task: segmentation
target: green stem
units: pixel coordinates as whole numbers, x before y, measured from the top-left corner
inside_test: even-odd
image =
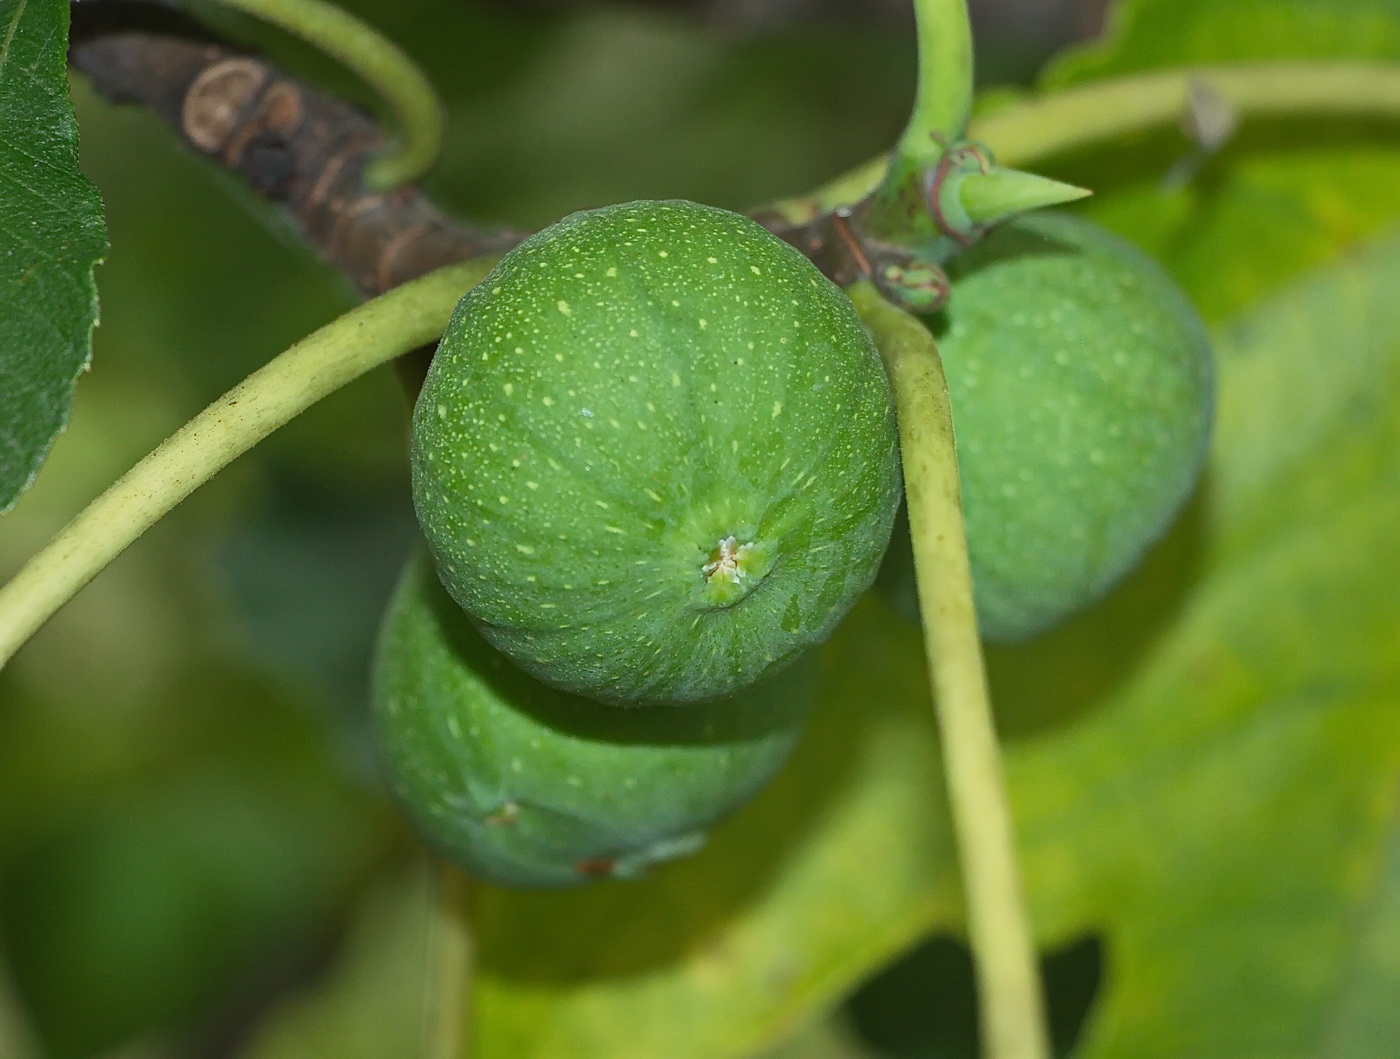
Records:
[[[435,864],[436,891],[429,936],[428,966],[425,987],[425,1028],[423,1056],[427,1059],[470,1059],[473,1050],[470,1030],[473,969],[473,942],[467,919],[467,906],[471,880],[459,870],[445,862]]]
[[[973,122],[969,135],[988,146],[1001,164],[1024,167],[1064,153],[1179,121],[1184,112],[1191,82],[1203,81],[1233,106],[1241,118],[1325,116],[1400,119],[1400,64],[1295,62],[1244,64],[1164,71],[1105,80],[1032,99]],[[882,180],[889,160],[876,158],[818,190],[808,199],[777,204],[778,211],[795,218],[861,201]]]
[[[1018,165],[1075,150],[1146,128],[1177,122],[1185,112],[1192,82],[1204,82],[1243,117],[1330,115],[1356,117],[1400,117],[1400,65],[1300,62],[1211,67],[1146,74],[1100,82],[1055,93],[991,116],[977,126],[976,136],[988,144],[1003,164]]]
[[[965,0],[915,0],[918,55],[918,81],[914,108],[896,151],[916,169],[924,169],[937,163],[946,145],[962,138],[967,128],[972,102],[973,55],[970,24]]]
[[[925,202],[924,179],[938,166],[952,144],[963,139],[972,102],[972,45],[966,0],[915,0],[918,50],[918,82],[912,114],[898,145],[890,157],[882,181],[863,207],[863,215],[855,224],[863,233],[916,253],[917,265],[936,262],[942,239]]]
[[[919,320],[887,303],[870,283],[858,283],[847,291],[880,350],[893,386],[927,660],[941,740],[951,814],[957,841],[980,1001],[983,1054],[990,1059],[1049,1059],[1049,1040],[1034,944],[1017,871],[1013,828],[977,628],[970,568],[960,502],[960,489],[950,405],[941,362],[932,336]]]
[[[367,24],[325,0],[215,0],[222,5],[258,17],[312,43],[357,74],[382,97],[396,118],[400,140],[396,149],[373,160],[366,169],[366,184],[376,190],[385,190],[413,180],[427,170],[436,157],[441,143],[444,120],[441,106],[428,80],[406,54]]]
[[[472,261],[450,266],[405,284],[362,305],[306,337],[222,396],[146,457],[77,516],[0,591],[0,667],[60,607],[140,535],[219,470],[325,396],[373,368],[439,337],[458,299],[490,270],[491,261]]]

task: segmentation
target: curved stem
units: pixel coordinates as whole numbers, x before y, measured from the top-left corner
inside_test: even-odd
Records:
[[[1060,91],[990,116],[978,124],[976,131],[1004,164],[1017,165],[1081,148],[1139,130],[1174,122],[1185,113],[1192,83],[1204,83],[1243,117],[1326,115],[1358,117],[1400,117],[1400,66],[1357,63],[1297,63],[1220,66],[1137,75]]]
[[[1014,834],[977,628],[970,568],[961,510],[959,481],[950,405],[941,362],[933,338],[919,320],[887,303],[870,283],[858,283],[847,291],[880,350],[893,386],[917,584],[930,677],[941,740],[951,813],[957,841],[981,1006],[983,1053],[989,1059],[1049,1059],[1049,1040],[1035,950],[1016,865]]]
[[[317,401],[376,366],[439,337],[458,299],[490,270],[491,261],[472,261],[445,268],[403,285],[360,306],[308,336],[230,390],[153,451],[84,510],[0,590],[0,668],[55,611],[146,530],[215,473]]]
[[[1176,122],[1184,114],[1191,83],[1203,82],[1234,107],[1240,118],[1328,116],[1400,119],[1400,65],[1345,62],[1291,62],[1238,64],[1163,71],[1104,80],[1031,99],[973,122],[969,135],[988,146],[1002,165],[1023,166],[1125,135]],[[862,200],[881,181],[888,161],[883,156],[870,161],[819,189],[808,198],[777,204],[779,213],[797,219]]]
[[[967,128],[973,97],[973,56],[971,32],[966,0],[915,0],[918,52],[918,79],[914,109],[896,151],[917,169],[935,165],[947,144],[961,139]]]
[[[396,149],[373,160],[366,168],[366,183],[380,191],[411,181],[426,171],[436,157],[441,143],[444,120],[441,106],[427,78],[405,53],[367,24],[325,0],[215,0],[222,5],[258,17],[312,43],[356,73],[382,97],[396,119],[400,141]]]
[[[889,245],[891,259],[877,266],[871,275],[888,295],[904,299],[904,304],[927,308],[937,305],[947,287],[938,265],[951,245],[935,207],[930,206],[927,182],[955,157],[961,157],[953,145],[963,139],[972,103],[972,46],[967,0],[915,0],[918,48],[918,81],[915,102],[903,135],[890,157],[879,187],[851,214],[850,229],[859,241]]]

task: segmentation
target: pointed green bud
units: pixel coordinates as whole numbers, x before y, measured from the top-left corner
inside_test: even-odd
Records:
[[[994,166],[984,173],[974,172],[952,174],[949,180],[950,190],[954,190],[962,211],[972,223],[981,226],[994,225],[1027,211],[1072,202],[1088,196],[1092,192],[1079,187],[1023,171]]]

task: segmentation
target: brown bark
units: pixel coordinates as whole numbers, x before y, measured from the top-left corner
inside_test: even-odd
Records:
[[[449,219],[412,185],[381,194],[366,189],[361,178],[366,162],[387,144],[375,121],[352,105],[301,82],[262,57],[220,42],[178,12],[140,0],[85,0],[74,5],[69,61],[109,101],[146,106],[165,120],[186,146],[242,178],[251,191],[281,210],[302,239],[368,298],[449,263],[508,250],[528,233],[481,227]],[[754,218],[807,255],[834,281],[845,285],[869,273],[860,246],[830,213],[798,226],[769,211],[758,211]]]
[[[303,239],[368,297],[446,264],[508,249],[525,233],[473,226],[449,219],[414,186],[379,194],[365,189],[361,177],[366,162],[387,144],[375,121],[353,106],[302,83],[264,59],[212,39],[180,16],[148,4],[101,1],[76,4],[70,50],[71,66],[87,75],[98,92],[114,102],[142,104],[161,116],[188,147],[240,176],[251,190],[280,209]]]

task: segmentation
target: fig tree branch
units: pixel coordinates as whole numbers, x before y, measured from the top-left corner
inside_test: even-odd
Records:
[[[445,118],[442,106],[425,75],[402,50],[363,21],[328,0],[218,0],[222,5],[260,17],[307,41],[345,65],[379,93],[381,105],[389,109],[398,127],[399,142],[393,152],[376,157],[365,169],[366,182],[372,190],[385,191],[419,178],[431,167],[440,149]]]
[[[187,19],[151,4],[92,0],[75,6],[70,56],[73,68],[87,75],[98,92],[114,102],[138,104],[155,112],[171,126],[185,146],[237,175],[258,196],[275,206],[306,244],[349,279],[363,296],[371,297],[448,264],[505,251],[525,234],[450,220],[413,185],[379,193],[366,186],[365,169],[388,145],[376,123],[360,110],[293,77],[261,57],[216,41]]]

